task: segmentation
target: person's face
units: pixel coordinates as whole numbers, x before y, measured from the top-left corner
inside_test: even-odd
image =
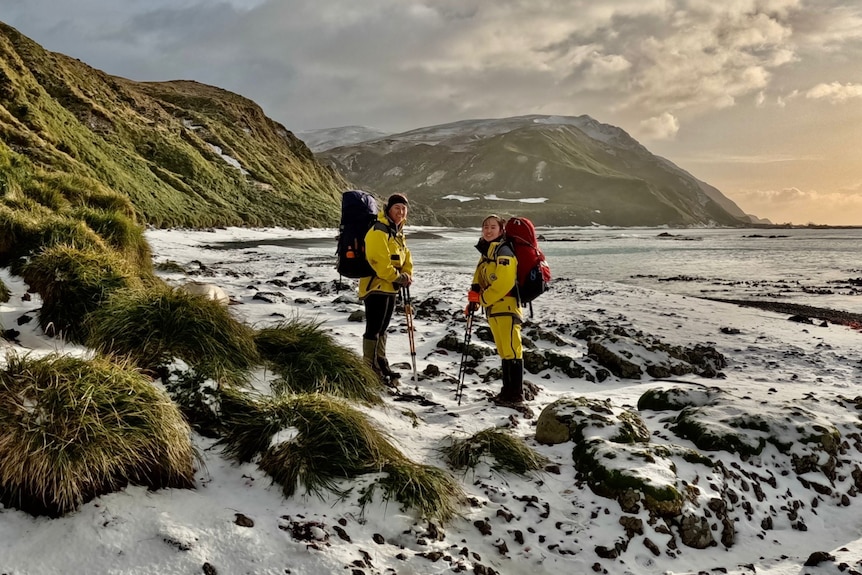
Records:
[[[490,218],[483,223],[482,228],[482,237],[487,241],[491,241],[497,238],[502,234],[502,230],[500,225],[498,221],[494,218]]]
[[[394,204],[389,210],[388,215],[391,220],[397,225],[403,223],[406,218],[407,213],[408,209],[407,205],[398,203],[400,204]]]

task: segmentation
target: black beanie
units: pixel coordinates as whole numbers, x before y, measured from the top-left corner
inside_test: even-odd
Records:
[[[385,210],[387,214],[391,207],[397,204],[403,204],[409,207],[409,203],[407,199],[403,194],[395,194],[391,195],[388,199]]]

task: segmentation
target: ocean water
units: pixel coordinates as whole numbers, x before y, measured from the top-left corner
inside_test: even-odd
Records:
[[[862,229],[800,229],[778,230],[746,229],[555,228],[538,230],[544,239],[540,244],[551,266],[555,278],[585,278],[633,284],[663,291],[695,296],[740,299],[769,299],[862,313]],[[472,273],[479,254],[473,247],[479,237],[479,229],[424,228],[408,234],[408,242],[418,266]]]
[[[672,293],[701,297],[773,300],[862,313],[862,229],[799,229],[777,230],[743,229],[583,228],[539,228],[540,246],[549,261],[554,279],[589,279],[625,283]],[[407,235],[418,273],[427,273],[429,281],[467,291],[479,254],[474,247],[480,236],[479,229],[425,227],[408,227]],[[209,246],[221,249],[245,249],[264,244],[305,251],[322,265],[335,264],[335,230],[317,230],[279,239],[222,242]]]

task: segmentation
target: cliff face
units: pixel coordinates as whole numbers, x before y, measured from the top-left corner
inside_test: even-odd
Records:
[[[267,117],[256,103],[231,92],[190,81],[140,83],[103,73],[62,54],[49,52],[5,24],[0,23],[0,152],[33,164],[38,173],[62,173],[94,180],[129,197],[141,219],[156,226],[261,225],[312,226],[337,224],[340,192],[347,185],[337,173],[317,162],[310,150],[286,128]]]

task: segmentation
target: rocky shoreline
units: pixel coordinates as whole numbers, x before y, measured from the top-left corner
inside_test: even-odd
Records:
[[[800,316],[812,319],[817,319],[840,325],[862,325],[862,314],[798,304],[765,300],[750,300],[715,298],[703,298],[708,300],[734,304],[739,306],[752,307],[772,312],[790,314],[794,316]]]

